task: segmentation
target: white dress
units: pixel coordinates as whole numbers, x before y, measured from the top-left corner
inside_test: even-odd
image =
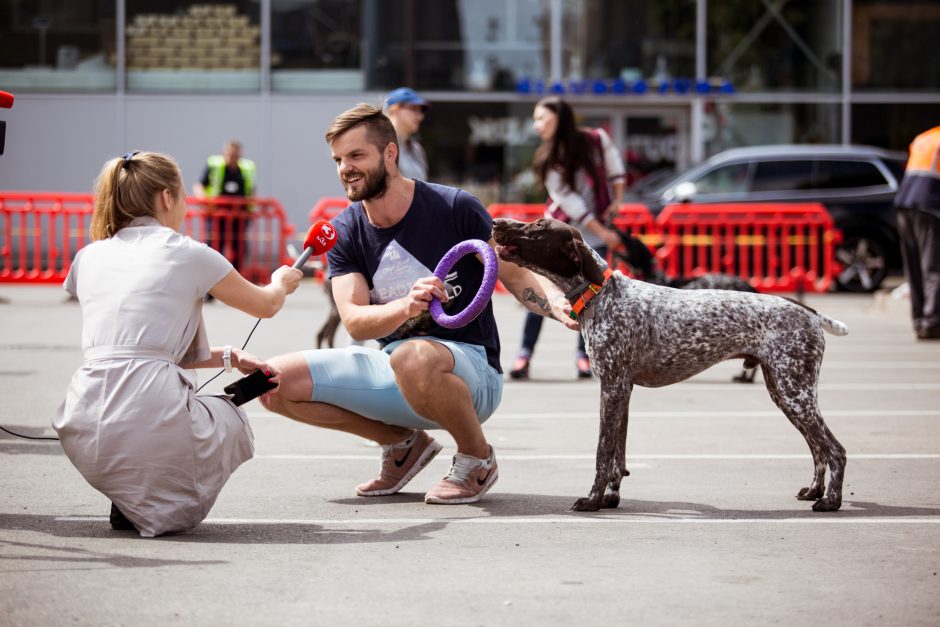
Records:
[[[219,252],[161,225],[153,218],[137,218],[113,237],[90,244],[78,252],[63,287],[80,300],[83,318],[82,341],[84,361],[71,380],[66,398],[53,422],[67,456],[87,481],[113,501],[145,538],[193,528],[206,517],[226,481],[237,466],[253,456],[253,435],[245,414],[221,396],[195,396],[196,373],[178,365],[206,360],[211,356],[201,314],[204,295],[233,268]]]

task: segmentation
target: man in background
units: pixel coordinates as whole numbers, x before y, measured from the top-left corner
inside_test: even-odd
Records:
[[[428,102],[411,89],[406,87],[401,87],[388,93],[384,102],[384,112],[391,121],[395,129],[399,145],[399,170],[403,177],[428,181],[428,166],[426,154],[416,136],[429,106]]]
[[[910,291],[910,297],[914,330],[918,339],[940,339],[940,125],[917,136],[910,145],[910,154],[903,179],[895,198],[901,244],[901,250]]]
[[[254,162],[243,157],[241,143],[236,140],[230,140],[225,144],[222,155],[210,155],[201,178],[193,187],[194,195],[199,198],[228,198],[249,199],[253,197],[256,171]],[[251,206],[242,202],[237,203],[217,203],[207,207],[208,233],[208,244],[226,257],[233,265],[235,269],[244,274],[244,265],[247,254],[246,235],[250,221]]]

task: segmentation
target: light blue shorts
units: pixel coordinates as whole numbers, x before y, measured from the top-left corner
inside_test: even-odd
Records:
[[[403,396],[395,381],[394,373],[390,365],[390,355],[402,343],[419,339],[436,341],[450,350],[455,360],[454,373],[468,385],[480,423],[485,422],[497,408],[501,400],[503,378],[487,361],[485,350],[482,346],[423,336],[392,342],[381,350],[353,346],[343,349],[328,349],[303,351],[313,382],[312,401],[335,405],[370,419],[392,425],[424,429],[442,429],[440,425],[416,414]]]

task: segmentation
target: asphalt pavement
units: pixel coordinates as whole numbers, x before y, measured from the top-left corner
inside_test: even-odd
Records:
[[[812,462],[802,437],[772,404],[760,380],[751,385],[731,382],[741,363],[722,363],[686,382],[661,389],[637,389],[633,394],[627,451],[631,476],[623,481],[621,507],[597,513],[572,513],[569,508],[592,484],[597,433],[598,383],[575,379],[575,334],[548,322],[532,363],[532,381],[506,381],[502,405],[484,427],[498,458],[500,480],[476,506],[424,505],[423,493],[446,473],[455,446],[446,433],[434,432],[445,450],[397,496],[365,499],[354,496],[353,486],[376,474],[380,451],[359,438],[302,425],[266,412],[256,400],[246,405],[256,437],[256,456],[235,472],[207,520],[192,532],[149,540],[109,529],[107,499],[88,486],[67,460],[57,442],[0,437],[0,625],[613,625],[938,625],[940,604],[940,342],[915,341],[905,301],[881,295],[809,294],[808,304],[850,325],[848,337],[829,336],[818,395],[824,418],[849,452],[843,506],[839,512],[817,513],[794,496],[811,478]],[[51,419],[81,358],[81,310],[57,287],[0,285],[1,426],[32,436],[52,436]],[[247,348],[262,357],[311,346],[327,309],[321,286],[307,279],[278,316],[260,323]],[[204,307],[211,343],[241,345],[255,321],[216,302]],[[524,310],[508,296],[494,299],[507,371],[521,335]],[[206,389],[217,392],[236,376],[223,374]],[[341,329],[337,344],[349,342]]]

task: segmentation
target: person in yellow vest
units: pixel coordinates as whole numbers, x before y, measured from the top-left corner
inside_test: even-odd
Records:
[[[201,198],[250,198],[254,196],[256,168],[254,161],[242,157],[242,145],[236,140],[229,140],[224,147],[223,154],[210,156],[201,179],[193,185],[194,196]],[[212,211],[207,212],[208,226],[208,244],[221,253],[231,262],[236,270],[243,271],[247,252],[246,234],[250,223],[251,206],[243,203],[219,204],[211,207]]]
[[[914,330],[918,339],[940,339],[940,125],[916,136],[910,146],[910,153],[904,176],[895,199],[903,260],[910,291],[910,297]]]

